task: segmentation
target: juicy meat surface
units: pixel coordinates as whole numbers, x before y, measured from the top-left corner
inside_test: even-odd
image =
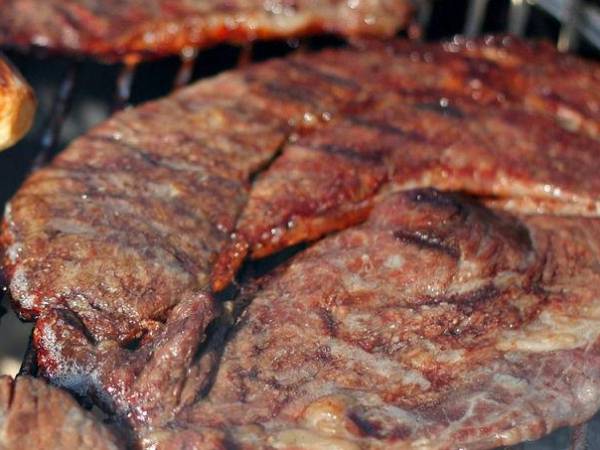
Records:
[[[130,400],[128,413],[149,448],[239,448],[405,448],[419,445],[425,448],[488,448],[534,439],[554,429],[589,419],[600,406],[600,302],[595,288],[600,280],[600,220],[542,215],[516,216],[490,209],[469,198],[427,189],[387,195],[375,208],[366,223],[321,240],[263,281],[226,341],[216,374],[208,392],[196,376],[206,373],[207,355],[194,358],[200,343],[196,311],[207,299],[190,299],[188,305],[178,304],[167,324],[166,336],[159,337],[151,359],[136,372],[136,360],[148,350],[142,347],[121,360],[123,350],[94,344],[81,326],[59,311],[37,321],[36,338],[46,345],[42,363],[48,376],[68,368],[95,374],[91,382],[96,395],[117,393]],[[157,385],[161,387],[159,409],[155,401]]]
[[[41,375],[94,401],[119,418],[148,447],[250,448],[331,447],[350,448],[419,445],[442,449],[446,443],[483,448],[534,438],[562,425],[581,423],[599,409],[598,302],[593,290],[599,278],[600,222],[599,142],[595,133],[598,65],[559,55],[543,45],[493,38],[480,41],[417,44],[401,41],[299,55],[230,72],[181,90],[167,98],[119,113],[75,142],[47,167],[33,174],[7,206],[0,243],[5,249],[2,264],[16,309],[25,319],[36,319],[34,339]],[[340,229],[258,282],[245,282],[235,302],[219,302],[209,292],[229,284],[248,252],[255,258]],[[561,91],[560,71],[581,81],[582,91]]]
[[[345,0],[219,0],[213,1],[193,0],[0,0],[0,9],[3,13],[0,23],[0,43],[28,48],[35,46],[62,52],[91,55],[107,60],[156,57],[179,53],[187,48],[201,48],[224,42],[242,43],[259,39],[286,38],[323,32],[338,34],[349,37],[368,36],[389,37],[407,24],[411,14],[411,6],[409,0],[362,0],[349,2]]]
[[[296,58],[270,62],[239,72],[228,73],[181,91],[168,98],[120,113],[76,141],[47,167],[33,174],[7,206],[1,241],[6,249],[3,266],[21,317],[30,319],[47,309],[65,307],[75,312],[95,337],[127,342],[159,327],[169,309],[189,293],[207,289],[213,262],[227,241],[247,197],[251,175],[268,163],[294,128],[313,126],[302,118],[320,116],[322,111],[334,111],[351,97],[354,86],[320,73],[318,67],[325,55],[305,61]],[[348,60],[354,57],[353,52],[346,52]],[[348,78],[353,68],[348,64]]]
[[[29,130],[32,124],[36,108],[36,100],[33,91],[27,83],[14,67],[0,54],[0,151],[11,146],[21,139],[25,133]]]
[[[125,447],[112,431],[89,413],[83,410],[69,394],[40,380],[26,376],[19,377],[15,380],[3,375],[0,379],[0,448],[4,450],[16,450],[26,448],[34,449],[61,450],[68,448],[90,450],[117,450]]]
[[[516,200],[551,200],[562,213],[597,215],[600,211],[600,181],[596,175],[600,150],[600,65],[561,55],[545,44],[528,43],[510,38],[490,38],[479,41],[454,40],[444,44],[417,44],[399,41],[387,46],[384,67],[379,43],[372,46],[353,62],[356,76],[368,82],[369,97],[355,96],[356,101],[343,108],[331,122],[294,142],[288,142],[279,158],[261,175],[253,186],[248,202],[236,227],[236,236],[216,264],[213,285],[218,291],[226,286],[246,255],[264,257],[295,243],[315,239],[326,233],[364,220],[374,197],[382,189],[430,186]],[[343,65],[339,53],[331,53],[323,69],[334,75]],[[529,203],[534,210],[543,207]]]

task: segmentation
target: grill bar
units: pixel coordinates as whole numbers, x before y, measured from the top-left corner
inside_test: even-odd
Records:
[[[68,67],[65,75],[59,87],[54,101],[51,108],[51,112],[46,126],[42,134],[40,145],[40,150],[36,156],[32,165],[32,169],[35,170],[47,163],[52,151],[59,141],[63,124],[71,106],[72,102],[78,74],[80,68],[79,63],[75,62]]]
[[[558,40],[557,47],[560,51],[566,52],[576,48],[578,37],[578,25],[579,11],[581,4],[581,0],[567,0],[565,7],[565,11],[564,15],[566,19],[563,23]]]
[[[173,84],[173,88],[177,89],[188,84],[193,76],[193,72],[197,57],[198,57],[198,50],[195,48],[187,48],[182,51],[180,55],[181,63],[180,67],[177,73]]]
[[[489,0],[471,0],[468,7],[464,30],[464,34],[468,37],[475,37],[479,35],[483,27],[484,22]]]
[[[124,108],[128,104],[130,97],[136,69],[138,64],[137,62],[127,61],[122,67],[116,81],[116,87],[115,98],[113,108],[113,112]]]
[[[511,0],[508,21],[508,32],[520,36],[524,36],[530,13],[530,4],[525,0]]]

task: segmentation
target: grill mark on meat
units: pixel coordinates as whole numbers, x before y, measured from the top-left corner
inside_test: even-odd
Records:
[[[464,118],[465,114],[457,107],[450,105],[447,101],[445,103],[441,102],[425,103],[418,103],[414,106],[418,109],[426,111],[430,111],[449,117],[460,119]]]
[[[404,243],[416,246],[420,248],[426,249],[443,253],[455,259],[460,258],[460,251],[459,249],[448,244],[441,238],[425,231],[408,232],[404,230],[398,230],[393,232],[393,237]]]
[[[355,81],[355,80],[327,73],[310,64],[310,62],[306,63],[300,60],[293,58],[289,58],[286,63],[293,67],[301,73],[306,74],[310,74],[317,78],[324,80],[329,83],[351,89],[360,89],[360,84]]]
[[[90,230],[90,224],[86,224],[86,216],[77,216],[72,213],[79,211],[75,207],[67,217],[68,210],[64,211],[63,220],[79,222],[82,228],[88,228],[87,232],[83,230],[77,231],[71,227],[66,231],[56,228],[56,224],[51,222],[47,224],[48,229],[53,237],[56,238],[63,234],[78,236],[85,236],[90,239],[102,240],[104,234],[111,234],[118,237],[120,242],[126,243],[130,232],[136,235],[140,234],[146,238],[149,244],[162,246],[169,237],[169,233],[164,230],[165,224],[151,219],[113,204],[108,213],[95,218]],[[98,202],[104,199],[129,200],[134,199],[141,201],[142,197],[124,197],[105,194],[96,194],[90,196],[79,206],[88,205],[91,200]],[[198,245],[198,249],[204,252],[210,251],[202,239],[193,241]],[[208,238],[212,235],[224,234],[213,225],[209,230]],[[52,200],[41,195],[30,194],[26,197],[48,200]],[[73,195],[74,204],[77,204],[77,200],[81,201],[81,197]],[[140,246],[137,245],[126,245],[134,250]],[[135,236],[131,236],[131,242],[135,242]],[[180,232],[190,232],[190,230],[180,230]],[[166,246],[162,249],[168,250]]]
[[[539,228],[534,219],[507,217],[478,205],[477,200],[427,189],[395,196],[404,200],[386,209],[380,206],[388,198],[380,192],[377,209],[365,225],[327,238],[293,260],[260,289],[234,333],[223,346],[225,354],[218,364],[211,359],[210,368],[221,370],[200,389],[176,420],[190,425],[222,427],[225,432],[240,424],[261,425],[268,419],[256,420],[257,409],[276,426],[290,426],[289,417],[296,417],[302,406],[302,392],[335,392],[363,406],[364,394],[383,401],[373,408],[377,416],[371,421],[380,426],[374,439],[408,439],[416,429],[423,436],[432,436],[431,430],[422,430],[422,422],[405,422],[404,414],[421,417],[418,405],[445,405],[448,385],[456,381],[455,373],[469,373],[471,361],[475,372],[490,363],[490,373],[513,374],[511,365],[490,342],[495,340],[504,345],[505,333],[526,331],[529,324],[537,320],[544,327],[552,327],[544,321],[544,313],[556,315],[560,301],[578,311],[588,294],[579,292],[584,300],[559,292],[554,299],[540,300],[530,285],[545,265],[546,255],[572,245],[578,239],[548,241],[532,236],[528,227]],[[491,386],[489,398],[499,404],[493,410],[512,407],[512,403],[502,404],[493,388],[512,386],[509,382],[489,381],[487,372],[479,374],[476,385]],[[136,408],[138,426],[164,423],[144,418],[145,411],[135,396],[118,400],[128,408]],[[494,279],[508,275],[520,276],[510,291],[489,283],[481,287],[467,282]],[[328,304],[330,292],[323,288],[330,284],[335,289],[343,284],[345,301],[335,308]],[[193,362],[182,374],[166,378],[179,384],[201,362],[197,350],[191,350]],[[121,361],[123,366],[143,359],[137,352],[150,350],[142,345]],[[484,401],[469,420],[478,421],[492,410]],[[111,388],[128,379],[117,376],[99,382]],[[418,248],[444,253],[462,264],[454,264]],[[398,252],[397,239],[414,246],[407,255]],[[464,395],[470,400],[481,395],[469,384]],[[109,352],[90,366],[93,370],[114,355]],[[450,435],[445,442],[458,442],[472,437]],[[553,281],[565,276],[562,265],[553,272]],[[573,250],[567,259],[590,252],[587,248]],[[551,216],[546,220],[563,230],[562,220]],[[402,413],[391,418],[385,415],[389,408],[399,408]],[[39,332],[52,324],[44,317],[36,328]],[[537,382],[531,374],[519,374],[519,380]],[[448,432],[445,423],[432,434],[438,436]],[[364,318],[348,318],[348,312],[364,312]],[[184,400],[179,390],[174,399],[178,409]],[[241,398],[244,408],[227,409]],[[66,328],[85,328],[81,324],[65,322]],[[524,335],[512,345],[522,345],[530,336]],[[545,421],[544,410],[535,411],[536,418]],[[522,357],[515,349],[508,346],[511,356]],[[444,271],[451,272],[446,281],[439,282]],[[534,348],[532,360],[544,358]],[[426,297],[430,291],[441,291],[439,296]],[[491,430],[478,427],[487,439]],[[583,291],[584,284],[567,281]],[[574,349],[562,344],[573,358]],[[288,419],[278,422],[280,414],[287,414]],[[366,388],[359,385],[363,379],[370,383]],[[294,425],[309,427],[299,419]],[[511,397],[516,403],[523,393]],[[148,345],[158,345],[150,336]],[[431,221],[423,226],[423,215]],[[457,320],[457,328],[447,326]],[[401,363],[392,359],[405,356]],[[435,299],[424,305],[422,299]],[[179,371],[180,363],[170,366]],[[409,296],[398,301],[394,296]],[[424,141],[432,141],[426,133]],[[387,303],[383,309],[377,302]]]
[[[367,152],[364,152],[352,147],[346,147],[333,144],[325,144],[317,147],[316,149],[321,152],[332,155],[338,155],[348,159],[369,164],[380,164],[383,162],[386,151],[375,149],[371,149]]]
[[[118,139],[113,136],[93,135],[88,138],[92,141],[97,141],[120,146],[127,148],[131,154],[138,157],[140,161],[154,167],[176,172],[189,172],[193,174],[200,174],[204,178],[213,180],[217,183],[221,183],[234,186],[240,183],[238,177],[228,177],[224,176],[220,173],[211,173],[210,169],[200,164],[195,164],[188,162],[179,165],[174,158],[165,158],[153,153],[147,151],[121,138]],[[127,164],[119,165],[120,169],[126,172],[131,172],[135,171],[135,159],[126,159],[133,166],[129,168]],[[208,148],[206,145],[197,139],[190,138],[190,141],[202,146],[203,150]],[[58,167],[69,167],[68,163],[58,161]],[[218,154],[218,149],[210,149],[211,153]],[[123,157],[127,158],[131,155],[127,154]],[[77,167],[84,167],[78,163]],[[89,165],[88,169],[93,169]]]
[[[374,129],[383,133],[395,135],[402,138],[407,138],[416,141],[427,142],[427,138],[421,134],[413,131],[407,132],[401,128],[397,127],[385,122],[376,120],[371,120],[359,117],[352,117],[348,120],[352,123],[362,126]]]
[[[308,86],[306,87],[298,85],[288,85],[274,81],[270,81],[261,85],[265,92],[275,98],[289,100],[315,108],[319,105],[319,101],[314,95],[312,90]]]

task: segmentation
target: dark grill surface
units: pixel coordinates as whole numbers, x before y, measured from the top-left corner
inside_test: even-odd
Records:
[[[176,86],[215,74],[240,64],[281,56],[293,51],[308,51],[328,46],[344,45],[340,40],[328,36],[283,42],[261,42],[245,49],[224,45],[205,51],[143,64],[135,68],[98,64],[89,60],[80,60],[37,54],[22,54],[7,50],[7,55],[19,68],[38,94],[39,108],[34,127],[30,134],[13,149],[0,153],[0,208],[12,196],[26,175],[37,165],[42,163],[62,148],[74,138],[105,118],[114,110],[128,104],[136,104],[168,94]],[[422,28],[415,27],[407,33],[413,37],[435,40],[461,33],[472,35],[510,31],[530,37],[551,39],[562,50],[570,50],[591,58],[600,58],[600,1],[594,0],[585,2],[580,0],[546,0],[529,2],[525,0],[415,0],[419,10],[418,19]],[[19,368],[27,346],[31,325],[20,323],[10,311],[3,317],[0,332],[0,373],[15,374]],[[589,423],[576,429],[560,430],[539,441],[520,445],[515,448],[536,450],[600,448],[600,414]],[[8,310],[7,298],[3,298],[3,307]],[[3,296],[7,288],[0,284]]]

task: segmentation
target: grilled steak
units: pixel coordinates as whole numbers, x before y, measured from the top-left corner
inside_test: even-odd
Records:
[[[321,446],[455,445],[487,447],[533,438],[562,425],[582,422],[598,408],[597,301],[592,290],[598,279],[600,186],[597,175],[600,146],[592,124],[598,124],[592,103],[577,96],[599,82],[597,66],[572,59],[583,89],[557,98],[559,68],[569,74],[563,59],[543,46],[494,39],[477,42],[454,41],[440,46],[397,42],[290,57],[208,79],[159,101],[121,112],[72,144],[47,167],[32,175],[8,206],[1,241],[6,250],[3,266],[17,310],[25,319],[37,319],[34,336],[40,370],[50,381],[88,396],[132,426],[142,445],[175,448],[193,444],[201,448]],[[246,283],[237,302],[222,304],[209,295],[211,276],[217,289],[227,285],[249,250],[256,257],[367,220],[364,224],[324,239],[258,284]],[[427,190],[398,193],[418,186],[461,191],[479,199]],[[536,55],[549,67],[536,69]]]
[[[68,394],[39,380],[25,376],[13,380],[4,375],[0,380],[0,447],[4,450],[15,450],[24,448],[54,450],[71,448],[95,450],[115,450],[124,447],[118,438],[104,425],[89,413],[84,411]]]
[[[107,60],[155,57],[178,53],[187,48],[205,47],[223,42],[242,43],[256,39],[285,38],[323,32],[334,33],[346,36],[391,36],[400,28],[407,25],[411,8],[408,0],[374,0],[351,2],[344,0],[232,0],[211,1],[191,0],[1,0],[0,5],[3,15],[0,21],[0,44],[27,47],[35,46],[48,48],[55,51],[91,55]]]
[[[509,38],[489,38],[482,41],[464,41],[457,39],[449,43],[416,45],[400,41],[388,47],[387,67],[381,68],[381,55],[376,51],[363,53],[354,63],[356,74],[370,82],[369,90],[374,93],[384,90],[384,95],[351,104],[327,127],[285,147],[282,155],[258,180],[236,228],[236,238],[221,256],[215,269],[214,287],[218,290],[226,286],[248,252],[255,257],[262,257],[295,243],[317,238],[328,232],[365,220],[372,197],[382,189],[431,186],[511,199],[510,206],[527,202],[530,209],[538,210],[550,204],[539,199],[553,200],[552,211],[593,215],[600,213],[600,185],[595,174],[598,168],[600,116],[600,66],[571,57],[565,57],[543,44],[529,44]],[[331,53],[326,70],[334,73],[344,64]],[[552,125],[552,120],[558,120],[565,130]]]
[[[36,106],[36,101],[33,92],[15,68],[11,65],[0,54],[0,151],[11,146],[15,143],[28,131],[32,124]]]
[[[94,336],[126,342],[160,326],[166,312],[188,293],[206,289],[213,261],[232,231],[236,218],[245,202],[250,176],[268,162],[295,126],[301,126],[305,115],[317,116],[322,111],[332,111],[349,99],[354,86],[321,75],[317,69],[322,57],[317,57],[311,70],[296,60],[270,62],[245,71],[226,74],[181,91],[169,98],[120,113],[75,142],[48,167],[32,175],[7,207],[3,238],[5,248],[4,269],[21,316],[30,320],[47,308],[68,307],[84,321]],[[349,60],[355,56],[352,52],[346,52]],[[348,64],[348,78],[352,69]]]
[[[143,430],[149,422],[154,427],[144,435],[144,444],[152,448],[245,448],[406,448],[413,445],[428,448],[487,448],[536,438],[556,428],[589,419],[600,406],[600,351],[598,346],[600,307],[596,286],[599,281],[600,220],[537,215],[525,217],[487,209],[471,199],[430,189],[389,195],[380,202],[364,225],[341,232],[312,246],[266,280],[242,316],[225,347],[214,382],[206,398],[198,388],[198,374],[205,373],[206,359],[192,357],[199,345],[198,305],[206,304],[206,299],[192,299],[177,306],[167,324],[167,334],[160,337],[149,363],[137,368],[138,357],[148,351],[142,347],[122,360],[123,350],[96,346],[78,323],[59,311],[37,323],[36,336],[52,350],[44,355],[43,364],[48,375],[68,367],[95,374],[95,389],[129,400],[129,413]]]

